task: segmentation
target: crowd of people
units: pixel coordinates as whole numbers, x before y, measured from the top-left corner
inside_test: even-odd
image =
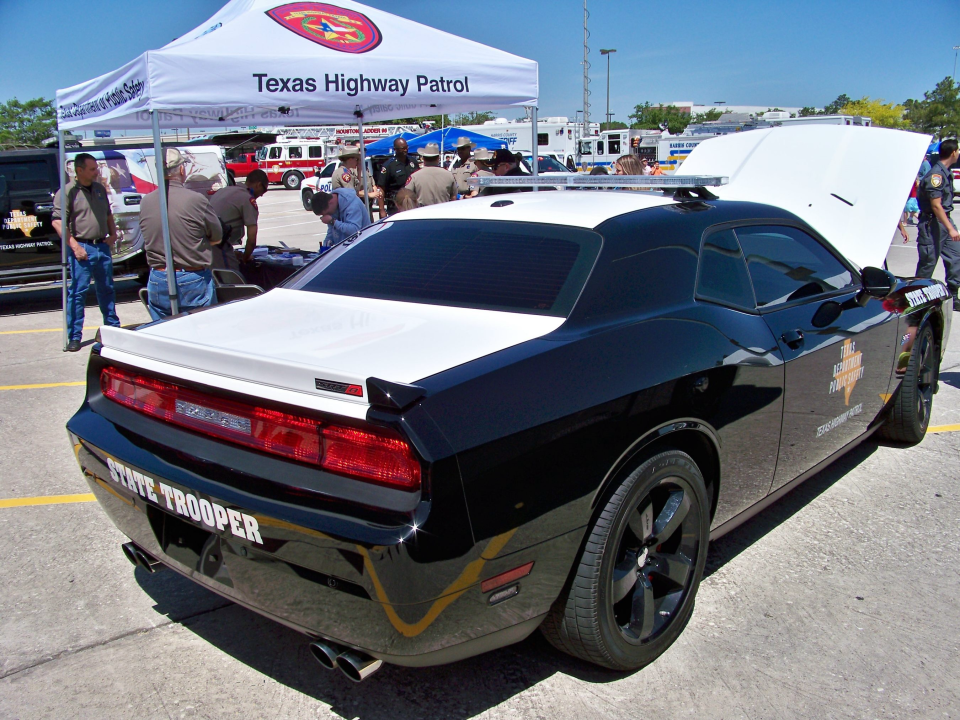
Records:
[[[479,188],[468,183],[473,176],[526,176],[518,155],[501,148],[492,153],[461,137],[457,140],[456,157],[449,170],[441,166],[441,148],[430,142],[418,153],[422,166],[409,153],[406,140],[396,139],[393,156],[383,167],[375,182],[363,183],[359,147],[345,147],[340,154],[341,165],[333,175],[331,193],[317,192],[311,198],[311,209],[327,227],[324,246],[333,246],[374,222],[367,201],[378,204],[382,216],[465,198],[529,190],[505,186]],[[268,176],[260,169],[249,174],[244,185],[223,187],[210,198],[185,188],[184,157],[176,148],[164,149],[164,183],[170,240],[180,312],[216,303],[213,269],[222,268],[241,273],[241,264],[250,261],[257,243],[259,210],[256,201],[269,190]],[[80,350],[86,297],[92,278],[104,324],[119,327],[113,286],[112,249],[119,235],[96,159],[85,152],[75,157],[70,183],[54,199],[53,226],[68,242],[71,282],[67,296],[68,352]],[[943,258],[948,288],[960,309],[960,233],[950,215],[953,209],[953,167],[960,159],[957,139],[943,139],[921,167],[900,223],[901,234],[907,242],[906,224],[917,224],[919,258],[915,276],[931,278],[938,261]],[[148,310],[155,321],[172,314],[159,191],[145,194],[140,205],[140,220],[150,272],[148,283]],[[614,161],[613,174],[619,176],[663,175],[658,164],[628,153]],[[61,193],[66,192],[67,221],[61,219]],[[590,175],[607,175],[607,168],[596,167]],[[243,242],[243,249],[235,251],[233,245]]]

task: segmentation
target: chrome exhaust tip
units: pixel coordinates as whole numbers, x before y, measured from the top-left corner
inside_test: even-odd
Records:
[[[382,666],[382,660],[374,658],[358,651],[349,650],[339,655],[336,659],[336,666],[352,681],[358,683],[377,672]]]
[[[310,651],[318,662],[327,670],[333,670],[338,666],[337,660],[342,651],[341,649],[322,640],[318,640],[309,644]]]
[[[135,566],[139,565],[136,553],[138,548],[131,542],[122,544],[121,548],[126,558]]]
[[[154,573],[164,569],[165,567],[162,562],[153,557],[144,551],[132,542],[128,542],[121,545],[124,554],[131,563],[144,569],[150,573]]]

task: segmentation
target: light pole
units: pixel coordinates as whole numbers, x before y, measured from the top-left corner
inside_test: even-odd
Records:
[[[956,72],[957,60],[957,55],[959,50],[960,52],[960,46],[952,46],[955,51],[955,63],[952,78],[955,83]]]
[[[610,55],[616,52],[616,49],[601,49],[600,54],[607,57],[607,71],[606,104],[606,123],[609,131],[611,122],[610,103]]]

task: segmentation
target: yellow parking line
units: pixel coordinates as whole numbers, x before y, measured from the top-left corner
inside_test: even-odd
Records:
[[[932,426],[928,427],[927,432],[930,433],[943,433],[956,432],[960,431],[960,424],[948,424],[950,425]]]
[[[0,331],[0,335],[22,334],[37,333],[62,332],[64,328],[46,328],[44,329],[12,330],[8,331]],[[83,330],[97,330],[101,326],[85,326]]]
[[[56,387],[79,386],[85,385],[87,381],[78,381],[74,382],[48,383],[18,385],[0,386],[0,391],[11,390],[15,390],[38,389]]]
[[[59,495],[4,499],[0,499],[0,508],[61,504],[88,502],[94,502],[96,499],[93,493],[87,493],[83,494]]]

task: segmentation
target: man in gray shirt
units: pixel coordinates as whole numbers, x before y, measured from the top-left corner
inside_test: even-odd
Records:
[[[219,219],[205,196],[184,187],[185,172],[181,153],[175,148],[164,149],[166,186],[144,196],[140,208],[140,222],[148,264],[151,268],[148,286],[148,310],[155,320],[171,315],[163,240],[159,191],[166,191],[171,248],[176,276],[177,298],[181,312],[215,304],[216,299],[211,269],[214,245],[221,243],[222,230]]]
[[[54,197],[53,226],[69,246],[70,282],[65,310],[67,317],[69,341],[65,351],[77,352],[81,347],[85,300],[93,277],[98,303],[105,325],[120,327],[115,308],[115,298],[111,247],[117,239],[117,230],[106,191],[103,185],[95,181],[99,171],[95,158],[87,153],[79,153],[74,160],[75,180],[67,185],[67,219],[65,232],[61,220],[61,189]]]

